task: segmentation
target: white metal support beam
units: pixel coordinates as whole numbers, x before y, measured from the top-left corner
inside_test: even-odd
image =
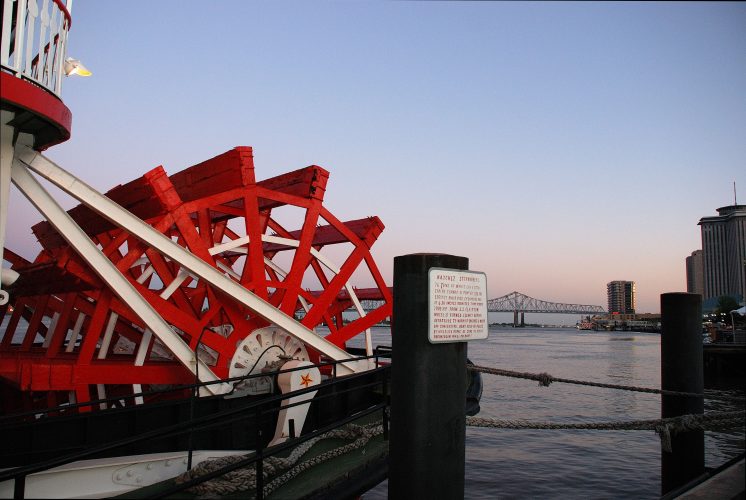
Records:
[[[283,329],[304,343],[332,359],[338,361],[350,358],[349,353],[319,336],[296,320],[255,295],[206,262],[194,255],[117,204],[39,153],[28,147],[16,148],[16,158],[30,169],[71,195],[103,217],[127,231],[157,251],[177,262],[192,273],[222,292],[234,298],[263,318]],[[343,374],[367,370],[368,362],[347,361],[340,364],[337,372]],[[161,338],[161,331],[152,330],[170,348],[169,344]]]
[[[14,134],[14,128],[7,123],[14,117],[13,113],[3,110],[0,116],[0,222],[0,274],[2,271],[2,267],[6,229],[11,170],[14,152],[13,142]],[[9,301],[9,296],[6,292],[2,290],[2,284],[0,281],[0,306],[5,304]]]
[[[105,329],[102,341],[98,352],[97,359],[105,359],[107,355],[110,345],[113,334],[118,318],[118,314],[112,311],[111,311],[107,325]]]
[[[77,319],[66,346],[65,352],[69,353],[73,352],[79,335],[85,320],[85,314],[82,312],[80,312]]]
[[[84,232],[29,172],[23,163],[16,161],[13,165],[11,175],[13,183],[46,218],[65,239],[121,300],[127,304],[142,320],[149,329],[155,333],[184,366],[194,373],[196,356],[187,343],[171,330],[168,324],[93,243]],[[200,362],[199,379],[203,382],[211,382],[220,380],[212,371],[208,365]],[[214,393],[228,392],[231,388],[230,384],[215,384],[207,387]]]

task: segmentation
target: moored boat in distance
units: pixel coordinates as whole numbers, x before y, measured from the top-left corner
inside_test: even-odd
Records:
[[[597,322],[593,320],[590,316],[583,316],[575,325],[576,329],[583,331],[591,331],[589,330],[597,331],[599,327]]]

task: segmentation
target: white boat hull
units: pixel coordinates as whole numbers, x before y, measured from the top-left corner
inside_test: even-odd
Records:
[[[151,485],[178,476],[187,470],[188,452],[179,452],[146,454],[79,461],[28,476],[25,485],[25,498],[54,499],[83,499],[104,498],[123,494],[141,487]],[[192,462],[193,466],[203,461],[227,456],[245,454],[250,451],[231,450],[227,451],[218,450],[212,451],[199,450],[193,452]],[[0,482],[0,499],[13,499],[14,481]]]

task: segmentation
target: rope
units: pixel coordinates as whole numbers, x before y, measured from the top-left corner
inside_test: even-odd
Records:
[[[683,432],[695,430],[719,430],[745,426],[746,411],[731,411],[729,412],[718,412],[706,414],[693,414],[653,420],[639,420],[615,422],[577,423],[565,423],[533,422],[522,420],[501,420],[478,417],[466,417],[467,426],[479,427],[511,429],[578,429],[601,430],[654,430],[660,436],[663,449],[667,452],[671,452],[671,436]]]
[[[363,429],[362,435],[353,442],[325,452],[297,465],[282,475],[273,480],[265,489],[265,496],[283,484],[290,480],[302,472],[323,462],[338,456],[340,456],[362,447],[373,437],[383,432],[383,426],[380,424],[369,429],[371,430]]]
[[[547,373],[539,373],[519,372],[495,368],[472,365],[469,365],[467,369],[479,372],[496,375],[533,380],[539,381],[539,386],[547,387],[553,382],[567,383],[571,384],[631,391],[647,393],[660,394],[669,396],[704,397],[701,393],[678,391],[641,387],[602,383],[555,377]],[[714,399],[743,401],[742,397],[719,396]]]
[[[272,456],[264,458],[262,474],[265,479],[273,475],[281,474],[264,487],[263,492],[265,497],[283,484],[304,471],[325,461],[362,447],[373,437],[383,432],[382,424],[361,425],[349,424],[343,428],[333,430],[304,442],[292,451],[288,457],[284,458]],[[256,466],[251,466],[231,471],[219,477],[191,487],[189,491],[197,495],[221,496],[241,491],[245,491],[256,487]],[[246,455],[234,455],[205,461],[174,479],[177,485],[209,473],[217,471],[245,459]],[[322,453],[304,462],[296,464],[312,447],[320,441],[333,438],[349,440],[354,438],[353,442]]]

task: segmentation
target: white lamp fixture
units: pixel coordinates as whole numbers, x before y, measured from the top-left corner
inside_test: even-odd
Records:
[[[63,69],[66,76],[76,75],[85,77],[93,75],[92,72],[87,69],[79,60],[68,57],[65,60]]]

